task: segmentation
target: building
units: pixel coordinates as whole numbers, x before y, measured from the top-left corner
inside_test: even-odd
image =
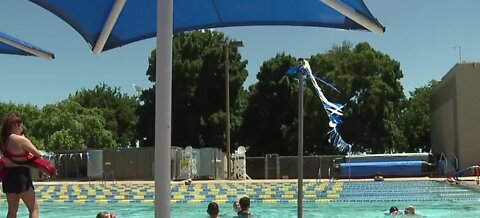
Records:
[[[453,166],[457,166],[459,170],[464,169],[473,165],[480,165],[480,63],[460,63],[455,65],[442,79],[439,84],[433,87],[430,98],[432,150],[439,158],[442,153],[446,156],[449,162]]]

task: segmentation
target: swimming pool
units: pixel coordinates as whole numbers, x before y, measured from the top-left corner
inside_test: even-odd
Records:
[[[305,203],[303,213],[305,218],[323,218],[380,217],[386,217],[385,214],[389,208],[393,205],[397,206],[400,210],[409,205],[415,205],[417,214],[427,217],[449,218],[453,217],[472,218],[480,217],[480,211],[478,208],[478,202],[466,204],[462,202],[424,202],[400,202],[396,203],[386,202],[361,202],[315,203]],[[83,218],[90,218],[95,217],[96,213],[100,211],[112,211],[116,213],[117,217],[140,218],[153,217],[153,205],[139,204],[107,204],[103,205],[99,204],[58,204],[48,203],[40,205],[40,213],[42,218],[55,218],[60,217]],[[254,217],[276,218],[297,217],[296,204],[253,204],[251,208]],[[176,204],[172,206],[171,216],[177,218],[206,217],[206,208],[207,204]],[[220,204],[221,217],[233,217],[234,213],[230,204]],[[27,210],[22,207],[19,211],[19,217],[28,217]],[[0,204],[0,216],[6,214],[6,204]]]
[[[344,182],[322,183],[306,182],[304,188],[305,192],[304,217],[384,217],[388,209],[392,206],[396,206],[401,209],[409,205],[415,206],[418,214],[428,217],[480,217],[480,193],[460,186],[452,186],[433,181],[410,181],[408,182]],[[206,205],[213,200],[219,202],[222,217],[233,217],[234,213],[231,206],[231,202],[241,196],[246,195],[251,197],[252,203],[251,211],[255,217],[296,217],[296,183],[292,182],[268,183],[219,183],[202,184],[198,183],[193,186],[187,186],[180,184],[172,185],[172,199],[171,216],[177,218],[206,217]],[[147,185],[117,185],[103,186],[75,185],[37,186],[37,195],[40,201],[41,217],[51,218],[56,217],[94,217],[98,211],[111,211],[116,213],[118,217],[153,217],[153,184]],[[6,213],[6,203],[0,203],[0,216]],[[26,210],[23,206],[19,212],[19,217],[27,216]]]

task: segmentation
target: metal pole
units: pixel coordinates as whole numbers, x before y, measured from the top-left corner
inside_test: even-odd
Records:
[[[351,151],[349,151],[348,154],[349,168],[349,182],[351,182]]]
[[[34,49],[16,42],[6,38],[0,36],[0,42],[2,42],[6,44],[14,47],[29,53],[41,58],[43,58],[47,60],[50,60],[55,58],[54,54],[44,51],[38,49]]]
[[[171,195],[170,191],[171,167],[171,127],[172,83],[172,51],[173,29],[173,0],[157,0],[157,36],[156,41],[157,45],[156,52],[156,72],[155,95],[155,163],[154,167],[155,187],[155,218],[165,218],[170,217],[170,199]]]
[[[303,91],[304,87],[303,82],[303,75],[300,73],[298,73],[299,86],[298,95],[298,155],[297,159],[298,165],[297,164],[298,172],[298,189],[297,202],[298,206],[297,210],[298,214],[298,218],[302,218],[303,216]]]
[[[461,46],[454,46],[454,49],[457,50],[458,50],[459,59],[459,63],[463,62],[462,61]]]
[[[225,94],[226,114],[226,142],[227,162],[227,175],[228,179],[231,179],[231,161],[230,140],[230,105],[229,100],[230,102],[229,91],[229,43],[227,42],[224,47],[225,55]]]
[[[461,64],[462,61],[462,57],[461,46],[458,46],[459,50],[459,60]]]

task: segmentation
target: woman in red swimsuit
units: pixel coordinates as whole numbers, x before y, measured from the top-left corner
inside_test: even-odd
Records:
[[[30,214],[29,218],[38,218],[39,211],[38,204],[35,197],[35,193],[31,177],[30,170],[28,167],[15,164],[17,163],[26,161],[29,154],[31,154],[37,158],[41,158],[41,154],[28,138],[23,136],[23,121],[13,113],[5,116],[3,123],[0,140],[1,150],[3,154],[2,159],[4,161],[6,174],[2,182],[3,191],[6,195],[8,204],[8,211],[7,218],[15,218],[19,207],[19,200],[22,199],[28,209]]]

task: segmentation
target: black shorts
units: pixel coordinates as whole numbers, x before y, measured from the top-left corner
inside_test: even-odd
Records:
[[[26,167],[7,167],[6,169],[7,173],[2,183],[3,192],[6,194],[10,193],[14,193],[19,194],[27,191],[34,188],[30,172],[30,169]]]

